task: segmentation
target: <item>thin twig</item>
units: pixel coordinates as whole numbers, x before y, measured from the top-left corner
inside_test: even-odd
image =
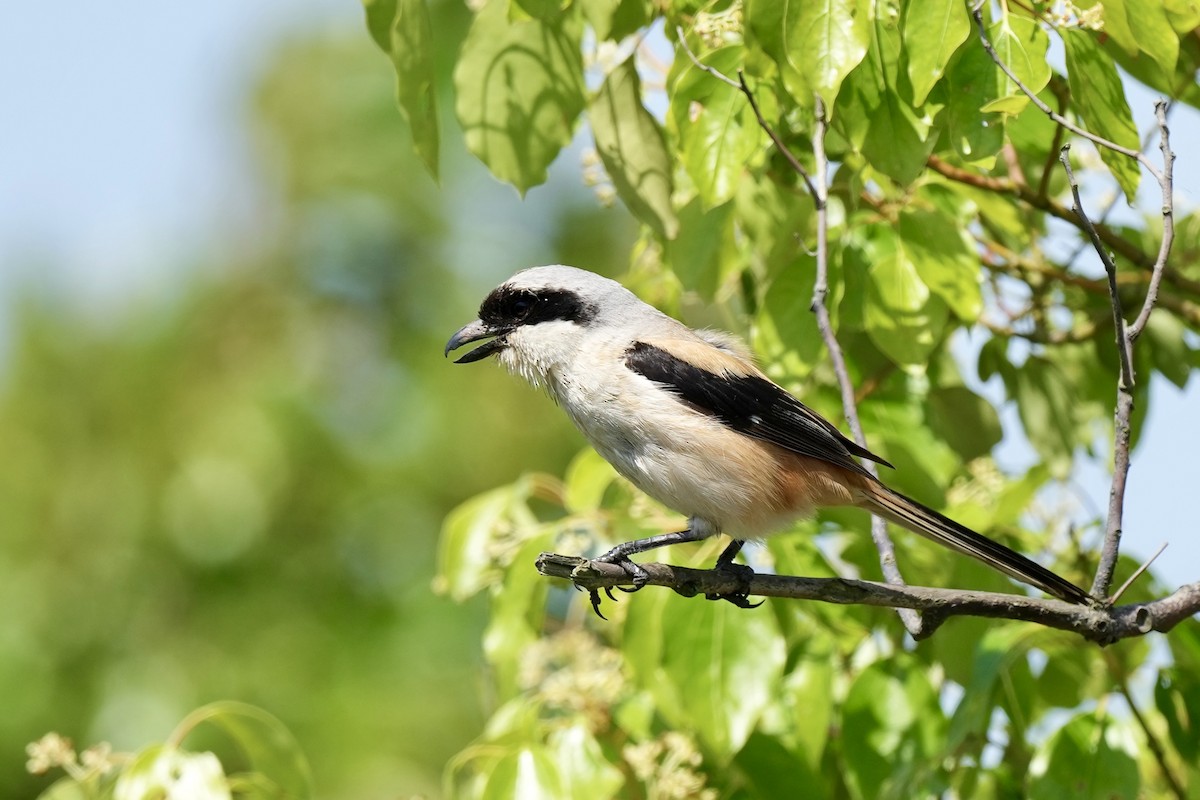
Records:
[[[1157,302],[1161,282],[1174,240],[1173,191],[1173,168],[1175,156],[1170,146],[1166,101],[1160,98],[1155,105],[1156,118],[1160,134],[1160,149],[1162,154],[1163,168],[1158,178],[1161,187],[1163,227],[1159,250],[1151,272],[1151,279],[1142,308],[1137,318],[1130,326],[1127,334],[1131,343],[1136,340],[1144,329]]]
[[[1069,156],[1070,144],[1064,144],[1060,151],[1060,160],[1065,170],[1073,200],[1073,211],[1079,216],[1084,230],[1088,235],[1103,264],[1108,280],[1114,327],[1118,349],[1122,387],[1131,392],[1134,382],[1131,348],[1126,329],[1118,287],[1117,269],[1111,253],[1107,250],[1095,227],[1091,222],[1083,208],[1078,183],[1071,168]]]
[[[862,605],[924,611],[939,621],[960,615],[1019,620],[1073,632],[1102,645],[1155,631],[1166,632],[1200,611],[1200,582],[1185,585],[1172,594],[1151,602],[1111,607],[1075,605],[1055,599],[1035,598],[1022,595],[910,586],[840,578],[810,578],[720,570],[702,570],[658,563],[643,563],[648,585],[667,587],[685,596],[710,595],[717,597],[747,594],[754,596],[809,600],[844,605]],[[541,553],[535,565],[541,575],[569,580],[584,590],[597,590],[631,583],[629,575],[622,565],[551,553]],[[934,632],[927,624],[914,637],[926,638]]]
[[[817,244],[816,271],[811,306],[838,382],[845,416],[855,441],[865,449],[867,444],[858,414],[854,387],[849,375],[842,350],[835,334],[826,302],[828,291],[828,231],[827,208],[828,162],[825,147],[827,124],[823,100],[818,93],[815,97],[816,124],[814,128],[813,143],[815,180],[809,183],[816,209]],[[896,562],[894,546],[887,531],[886,520],[876,515],[872,515],[871,529],[873,541],[879,554],[882,573],[889,584],[900,586],[906,585]],[[919,638],[927,628],[920,615],[909,609],[899,609],[898,613],[905,627],[914,638]],[[872,475],[878,477],[874,463],[866,462],[865,466]]]
[[[1036,93],[1024,84],[1001,58],[988,38],[982,16],[983,2],[978,2],[972,8],[972,13],[982,45],[992,59],[1006,75],[1030,100],[1035,106],[1057,123],[1073,133],[1098,145],[1136,160],[1140,163],[1157,179],[1161,180],[1160,173],[1153,163],[1140,151],[1119,144],[1092,133],[1076,125],[1054,110],[1038,97]]]
[[[1140,566],[1135,571],[1107,601],[1111,604],[1115,603],[1124,593],[1149,567],[1167,548],[1168,543],[1164,542],[1152,556]]]
[[[1123,528],[1123,508],[1130,462],[1131,420],[1134,402],[1133,391],[1134,379],[1131,342],[1127,336],[1118,287],[1116,267],[1111,255],[1104,246],[1082,207],[1078,186],[1070,166],[1069,145],[1064,145],[1061,151],[1061,160],[1067,175],[1074,201],[1074,210],[1079,215],[1108,276],[1109,289],[1120,367],[1114,423],[1114,463],[1105,530],[1096,575],[1093,582],[1092,595],[1103,598],[1108,592],[1118,557]]]
[[[1105,268],[1108,277],[1118,352],[1121,367],[1114,418],[1114,463],[1105,533],[1091,594],[1098,597],[1106,596],[1111,584],[1118,557],[1123,521],[1123,508],[1130,462],[1131,421],[1134,404],[1133,344],[1144,328],[1159,299],[1159,288],[1174,239],[1173,198],[1173,173],[1174,155],[1171,151],[1165,101],[1159,100],[1155,106],[1163,163],[1162,171],[1152,170],[1162,189],[1163,233],[1158,254],[1151,269],[1151,277],[1141,310],[1133,325],[1126,329],[1118,290],[1116,266],[1082,207],[1077,183],[1071,170],[1067,145],[1063,148],[1061,158],[1071,187],[1075,212],[1080,218]]]

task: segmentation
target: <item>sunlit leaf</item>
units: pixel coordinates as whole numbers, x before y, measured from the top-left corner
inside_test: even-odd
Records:
[[[307,759],[291,731],[276,717],[254,706],[234,701],[219,701],[202,707],[191,713],[181,722],[172,738],[185,744],[188,736],[203,728],[212,728],[223,734],[236,745],[251,771],[270,781],[282,797],[298,800],[311,797],[313,792],[312,774]]]
[[[925,285],[942,299],[959,318],[973,323],[981,313],[983,304],[980,286],[980,263],[966,232],[952,219],[937,211],[909,207],[900,215],[899,232],[905,252]]]
[[[1092,712],[1085,712],[1074,717],[1039,748],[1039,755],[1046,759],[1045,773],[1031,780],[1029,796],[1032,800],[1057,800],[1068,797],[1084,800],[1135,800],[1139,795],[1140,780],[1137,760],[1123,748],[1114,746],[1110,741],[1109,725]]]
[[[1028,90],[1036,94],[1046,86],[1051,76],[1051,70],[1046,58],[1049,42],[1047,35],[1036,20],[1007,11],[989,29],[989,37],[1000,59]],[[987,112],[1020,113],[1029,102],[1027,95],[997,66],[993,74],[999,88],[999,98],[985,105],[982,110]]]
[[[908,73],[912,88],[912,101],[919,106],[924,102],[930,91],[946,70],[951,58],[970,33],[971,23],[965,4],[956,0],[909,0],[904,4],[903,25],[903,41],[908,63]]]
[[[1117,144],[1135,151],[1140,148],[1140,139],[1127,102],[1121,80],[1111,57],[1101,49],[1091,34],[1078,30],[1071,29],[1063,31],[1069,82],[1073,99],[1077,101],[1079,111],[1089,131]],[[1140,175],[1138,161],[1102,146],[1098,149],[1101,157],[1112,172],[1131,203],[1135,201]]]
[[[906,249],[898,239],[882,232],[872,240],[872,261],[864,304],[864,319],[867,331],[875,345],[898,364],[916,365],[925,363],[939,341],[948,317],[948,307],[922,280]]]
[[[778,64],[786,86],[797,102],[806,107],[811,104],[814,92],[820,95],[832,113],[833,102],[846,75],[863,59],[868,47],[871,4],[865,0],[791,0],[780,2],[769,0],[752,0],[746,8],[747,28],[753,33],[757,42]]]
[[[528,486],[525,482],[498,488],[468,500],[448,514],[444,522],[439,542],[437,587],[460,602],[499,580],[499,573],[494,559],[492,542],[499,531],[511,525],[514,519],[530,524],[533,520],[523,503],[528,495]]]
[[[578,27],[566,23],[550,25],[536,19],[511,20],[504,0],[492,0],[475,16],[454,73],[457,117],[462,125],[468,149],[489,167],[496,177],[512,184],[522,193],[545,181],[549,165],[572,137],[576,120],[586,104]]]
[[[666,719],[685,730],[693,731],[720,760],[729,760],[745,742],[762,713],[777,697],[786,651],[772,615],[748,613],[726,602],[711,602],[698,598],[685,598],[664,592],[652,603],[634,603],[630,606],[623,648],[642,685],[649,687]]]
[[[607,800],[616,796],[625,779],[621,771],[609,761],[592,731],[584,723],[576,723],[568,727],[555,729],[550,735],[547,744],[547,753],[557,766],[563,787],[563,796],[575,800]]]
[[[672,76],[670,113],[673,129],[678,135],[684,165],[707,209],[720,205],[732,199],[749,160],[763,149],[766,139],[744,94],[685,60],[678,63]],[[726,74],[736,74],[744,54],[744,47],[728,46],[704,55],[704,63]]]
[[[580,0],[579,5],[585,18],[592,27],[598,40],[603,41],[607,39],[619,40],[635,32],[649,22],[650,8],[647,0]]]
[[[660,126],[643,105],[641,86],[633,56],[609,73],[589,108],[589,116],[597,150],[619,196],[635,217],[655,230],[659,236],[674,238],[679,225],[672,203],[671,159]]]
[[[511,800],[515,798],[529,798],[533,800],[556,800],[567,796],[555,763],[543,747],[523,747],[509,752],[495,764],[488,775],[484,788],[480,796],[481,800]]]
[[[712,299],[721,281],[724,249],[728,246],[732,228],[732,204],[725,204],[706,210],[700,198],[694,198],[678,211],[679,229],[675,238],[667,243],[666,251],[672,268],[685,289],[698,292],[701,297]]]
[[[864,669],[851,686],[843,707],[843,759],[847,767],[846,778],[856,798],[873,798],[886,796],[905,797],[924,795],[919,790],[925,777],[922,773],[924,759],[933,752],[944,728],[944,721],[935,692],[924,671],[917,669],[901,669],[895,664],[876,662]]]
[[[439,171],[439,128],[437,113],[434,60],[435,45],[426,0],[364,0],[369,28],[377,43],[390,56],[396,75],[396,99],[410,126],[415,148],[432,176],[437,179]]]

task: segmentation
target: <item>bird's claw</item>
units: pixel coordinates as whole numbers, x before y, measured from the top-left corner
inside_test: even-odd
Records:
[[[612,594],[612,587],[626,593],[635,593],[644,587],[648,581],[649,575],[644,569],[626,556],[607,553],[593,560],[601,562],[615,564],[623,567],[633,582],[632,588],[623,586],[609,587],[603,587],[604,594],[613,602],[617,602],[617,598]],[[589,597],[594,613],[602,619],[608,620],[600,611],[601,598],[599,592],[595,589],[590,589]]]
[[[749,602],[749,580],[755,574],[753,569],[747,565],[735,564],[731,562],[719,563],[713,570],[717,572],[733,573],[737,580],[739,585],[736,591],[724,593],[710,593],[705,595],[707,600],[725,600],[740,608],[747,609],[756,608],[762,605],[766,600],[761,600],[756,603]]]

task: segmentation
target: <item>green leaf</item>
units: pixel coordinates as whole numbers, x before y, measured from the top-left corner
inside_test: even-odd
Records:
[[[1135,800],[1139,795],[1140,782],[1137,761],[1124,749],[1113,745],[1108,734],[1111,726],[1097,719],[1094,711],[1075,716],[1040,748],[1038,757],[1046,759],[1045,773],[1031,780],[1029,797],[1033,800],[1060,800],[1067,797],[1079,800]]]
[[[571,462],[564,477],[564,508],[570,513],[582,513],[593,512],[600,508],[605,493],[617,477],[615,469],[592,448],[587,446]]]
[[[1140,148],[1139,136],[1124,94],[1124,89],[1112,58],[1104,52],[1089,33],[1073,29],[1063,30],[1069,83],[1072,97],[1077,103],[1077,108],[1089,131],[1117,144],[1135,151]],[[1140,175],[1138,161],[1099,145],[1101,158],[1111,171],[1131,203],[1135,201]]]
[[[635,217],[652,228],[660,237],[674,238],[679,225],[672,203],[671,157],[659,125],[642,103],[641,87],[634,59],[633,55],[607,76],[589,109],[589,116],[597,150],[619,196]]]
[[[1075,446],[1075,420],[1073,412],[1074,399],[1067,387],[1067,381],[1054,364],[1040,357],[1030,357],[1021,368],[1014,371],[1011,377],[1016,383],[1008,389],[1014,394],[1021,419],[1030,442],[1057,477],[1064,477],[1069,469]]]
[[[488,774],[480,796],[481,800],[511,800],[515,798],[529,798],[533,800],[552,800],[567,797],[555,763],[543,748],[526,746],[507,752],[504,757],[498,760]]]
[[[495,177],[512,184],[522,193],[546,180],[548,166],[572,137],[574,125],[586,102],[578,26],[564,22],[552,26],[535,19],[511,21],[505,0],[491,0],[474,18],[455,70],[456,113],[463,128],[468,149],[489,167]]]
[[[98,800],[97,796],[92,788],[70,777],[65,777],[56,781],[38,795],[36,800]],[[106,800],[111,794],[100,795]]]
[[[706,207],[711,208],[731,200],[751,158],[761,153],[766,140],[752,109],[741,91],[713,77],[687,60],[677,61],[683,67],[671,77],[670,116],[673,130],[677,133],[684,165]],[[728,46],[704,55],[704,62],[725,74],[736,74],[745,51],[742,46]]]
[[[821,361],[824,348],[815,317],[810,308],[812,287],[815,276],[815,262],[810,258],[801,256],[796,263],[779,273],[768,287],[753,328],[755,351],[761,354],[767,364],[778,365],[790,375],[803,378]]]
[[[1174,667],[1161,670],[1155,688],[1155,705],[1165,720],[1171,741],[1185,761],[1195,763],[1200,755],[1200,679],[1186,670]]]
[[[871,27],[871,47],[866,58],[849,74],[836,103],[845,118],[839,128],[853,145],[859,148],[873,167],[901,184],[909,184],[920,175],[936,140],[930,133],[931,124],[930,111],[913,103],[912,92],[901,64],[902,49],[900,32],[894,19],[882,14]]]
[[[922,280],[907,251],[889,229],[880,227],[870,240],[872,244],[867,289],[864,301],[864,323],[873,343],[896,363],[903,365],[923,365],[939,342],[948,317],[948,308]]]
[[[436,179],[439,172],[439,127],[437,113],[434,54],[435,47],[428,9],[424,0],[364,0],[369,30],[376,42],[390,57],[396,74],[396,99],[410,126],[415,149],[432,176]]]
[[[700,198],[694,198],[679,211],[679,229],[675,238],[667,242],[667,254],[670,265],[685,289],[698,292],[704,299],[712,299],[720,282],[723,252],[730,236],[732,224],[731,202],[706,211]]]
[[[1169,380],[1181,390],[1185,387],[1191,374],[1190,360],[1190,351],[1186,339],[1186,327],[1179,319],[1169,314],[1155,313],[1150,316],[1145,331],[1147,338],[1151,344],[1149,351],[1154,366]]]
[[[313,793],[312,774],[307,760],[294,736],[282,722],[272,715],[252,705],[231,701],[219,701],[202,707],[191,713],[183,720],[172,735],[171,740],[186,743],[188,736],[203,728],[213,728],[228,737],[239,750],[251,770],[277,786],[278,796],[299,800],[311,797]]]
[[[551,24],[557,23],[561,16],[565,6],[569,4],[569,0],[512,0],[513,4],[509,10],[510,17],[515,18],[519,16],[516,12],[518,8],[530,17]]]
[[[1046,57],[1050,39],[1034,19],[1006,12],[1002,18],[989,27],[989,37],[1000,59],[1029,90],[1036,94],[1046,86],[1051,76],[1051,69]],[[1029,102],[1025,94],[999,67],[995,67],[994,73],[1000,96],[982,108],[986,112],[1020,113]]]
[[[519,672],[529,647],[538,639],[542,631],[546,605],[545,600],[551,584],[532,567],[538,554],[548,549],[553,541],[552,531],[546,531],[523,542],[505,573],[501,589],[494,595],[490,617],[483,638],[483,649],[485,656],[495,672],[494,678],[500,698],[507,699],[517,694],[519,687]]]
[[[957,0],[907,0],[903,5],[903,40],[908,63],[908,74],[912,88],[912,100],[915,105],[923,104],[930,91],[944,73],[953,55],[970,34],[971,24],[965,4]]]
[[[994,407],[986,400],[961,385],[934,388],[929,394],[925,406],[926,419],[933,432],[944,440],[966,461],[985,455],[1002,440],[1002,431],[998,415]]]
[[[529,489],[527,481],[523,480],[512,485],[495,489],[470,499],[451,511],[444,521],[439,542],[437,588],[460,602],[500,580],[500,572],[493,558],[493,539],[499,529],[515,524],[533,524],[534,520],[525,505]]]
[[[1136,59],[1142,53],[1153,62],[1159,77],[1173,76],[1180,49],[1179,36],[1173,26],[1165,4],[1161,2],[1150,3],[1136,0],[1103,0],[1103,34],[1129,56]],[[1089,8],[1095,5],[1094,1],[1078,3],[1081,8]],[[1190,31],[1191,27],[1182,30]]]
[[[728,603],[717,603],[660,592],[652,602],[630,603],[622,649],[640,684],[649,688],[669,725],[695,732],[721,763],[730,759],[744,744],[764,710],[776,700],[785,659],[784,643],[772,614],[748,614]]]
[[[592,27],[598,41],[619,40],[633,33],[650,23],[650,9],[646,0],[580,0],[579,5],[586,20]]]
[[[564,728],[556,727],[548,737],[547,752],[558,769],[563,787],[562,797],[574,800],[607,800],[616,796],[624,781],[621,771],[610,763],[596,738],[585,723],[578,722]]]
[[[942,212],[909,207],[902,212],[899,222],[899,235],[903,246],[923,283],[942,299],[959,318],[968,322],[974,322],[982,312],[982,294],[980,286],[980,262],[972,243],[963,227]]]
[[[845,700],[842,719],[844,747],[842,753],[846,766],[846,778],[856,797],[864,798],[925,796],[929,793],[916,790],[924,777],[921,772],[929,755],[934,752],[944,726],[944,718],[940,709],[937,696],[924,670],[886,662],[874,662],[854,680]]]
[[[938,120],[947,141],[962,161],[990,169],[1004,142],[1005,116],[997,112],[985,112],[981,110],[1000,96],[994,76],[996,65],[982,47],[964,47],[954,57],[933,97],[946,104]]]
[[[843,80],[862,60],[868,49],[872,2],[866,0],[753,0],[746,7],[746,26],[756,43],[777,62],[788,90],[802,107],[810,107],[814,92],[821,96],[831,113]]]

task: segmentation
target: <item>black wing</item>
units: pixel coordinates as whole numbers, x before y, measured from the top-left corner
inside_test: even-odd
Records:
[[[836,427],[774,383],[756,374],[715,373],[676,357],[659,347],[645,342],[636,342],[625,353],[625,363],[629,369],[665,387],[694,409],[715,417],[732,429],[748,436],[777,445],[793,452],[865,473],[865,469],[851,456],[858,456],[891,467],[890,463],[844,436]]]

